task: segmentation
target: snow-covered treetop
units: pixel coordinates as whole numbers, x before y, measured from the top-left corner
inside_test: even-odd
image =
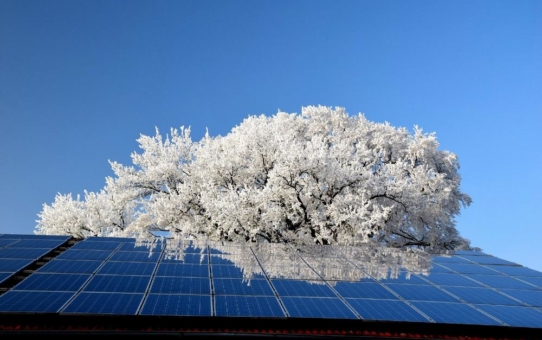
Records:
[[[133,166],[110,162],[115,176],[106,178],[106,186],[99,192],[86,192],[83,199],[59,193],[51,205],[44,204],[35,228],[37,234],[69,234],[79,238],[90,236],[124,236],[150,239],[164,233],[175,239],[198,239],[227,241],[289,243],[302,245],[321,244],[352,245],[370,243],[396,247],[418,247],[426,249],[469,249],[469,242],[460,236],[454,224],[461,208],[470,204],[471,198],[460,190],[459,164],[455,154],[439,150],[435,134],[425,134],[417,126],[411,134],[406,129],[369,121],[361,114],[350,116],[341,108],[311,106],[303,108],[301,114],[278,113],[272,116],[250,116],[225,136],[212,137],[207,134],[198,142],[191,140],[189,128],[172,129],[165,138],[157,130],[154,136],[141,136],[138,140],[142,153],[132,153]]]

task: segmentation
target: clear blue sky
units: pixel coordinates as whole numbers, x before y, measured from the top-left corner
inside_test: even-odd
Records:
[[[77,194],[101,189],[111,172],[108,159],[130,164],[130,153],[136,151],[139,134],[154,134],[155,126],[165,133],[172,127],[191,126],[195,140],[199,140],[207,127],[211,135],[223,135],[249,115],[300,111],[303,105],[343,106],[351,114],[364,113],[368,119],[411,129],[417,124],[427,132],[435,132],[442,148],[457,153],[461,164],[462,190],[473,197],[473,204],[463,211],[456,224],[462,234],[488,253],[542,271],[542,0],[440,1],[298,1],[153,1],[77,0],[57,1],[1,0],[0,7],[0,171],[4,194],[0,196],[0,233],[32,233],[43,203],[51,204],[57,192]]]

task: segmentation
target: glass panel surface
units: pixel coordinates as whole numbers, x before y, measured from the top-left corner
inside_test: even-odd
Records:
[[[398,300],[384,300],[362,299],[346,299],[347,302],[360,314],[363,319],[370,320],[399,321],[424,322],[428,322],[428,320],[418,312],[402,301]]]
[[[514,306],[503,306],[481,305],[476,305],[476,307],[496,317],[510,326],[521,327],[531,327],[542,328],[542,312],[534,308]]]
[[[373,283],[369,282],[365,283],[337,282],[336,284],[331,286],[343,297],[346,298],[362,298],[385,299],[398,299],[395,295],[381,285],[377,283]]]
[[[522,301],[531,306],[542,307],[542,291],[538,290],[537,291],[531,290],[517,290],[505,289],[501,289],[502,292],[513,297]]]
[[[486,285],[493,288],[498,288],[521,289],[538,289],[537,287],[527,283],[517,280],[512,277],[501,275],[479,275],[473,274],[468,276],[469,277]]]
[[[152,274],[157,264],[153,262],[120,262],[108,261],[102,266],[98,272],[98,274],[119,275],[139,275],[148,276]]]
[[[291,317],[314,318],[345,319],[355,319],[359,318],[338,298],[318,298],[296,297],[280,297],[284,305],[290,316]]]
[[[474,303],[472,304],[480,303],[498,305],[521,305],[521,302],[512,299],[491,289],[486,288],[466,287],[445,287],[446,290],[462,299],[463,300],[469,303]]]
[[[210,278],[180,277],[162,277],[156,276],[153,281],[150,293],[171,294],[194,294],[203,295],[210,294]]]
[[[431,282],[437,285],[446,286],[457,286],[478,287],[482,287],[481,284],[469,279],[468,277],[459,274],[447,273],[432,273],[426,278]],[[470,274],[469,277],[473,277]]]
[[[138,262],[157,262],[162,254],[158,253],[143,252],[129,251],[117,251],[111,256],[110,261],[115,261]]]
[[[0,312],[31,312],[52,313],[56,312],[73,296],[74,292],[41,292],[19,291],[8,291],[0,296]]]
[[[322,281],[309,281],[287,280],[271,280],[272,284],[280,296],[302,296],[325,297],[336,297],[335,293]]]
[[[140,314],[145,315],[166,315],[189,316],[212,316],[211,303],[211,295],[182,295],[160,294],[150,294],[147,298]]]
[[[251,280],[235,279],[227,279],[213,278],[214,293],[218,295],[274,295],[273,291],[266,280],[261,280],[255,279]]]
[[[54,259],[38,269],[36,272],[43,273],[41,272],[48,273],[93,273],[101,264],[102,266],[103,261],[88,261],[68,260]]]
[[[216,316],[237,317],[283,317],[285,316],[280,305],[275,297],[269,297],[265,296],[261,297],[247,296],[223,295],[219,295],[215,297]]]
[[[13,288],[13,290],[31,290],[54,291],[78,291],[83,286],[90,276],[91,275],[71,274],[60,274],[56,273],[52,274],[46,274],[34,273],[22,281]]]
[[[9,247],[11,248],[0,248],[0,259],[37,259],[50,252],[50,249],[42,248],[15,248]]]
[[[430,302],[420,301],[412,301],[412,306],[413,305],[438,323],[465,324],[492,325],[502,325],[502,324],[479,311],[466,304],[458,303]]]
[[[459,302],[458,300],[445,292],[441,290],[436,287],[427,285],[418,285],[396,284],[387,284],[387,286],[397,293],[402,297],[407,300],[431,301],[452,302]]]
[[[209,277],[209,266],[189,263],[161,263],[158,268],[156,274],[158,276],[170,276],[193,277]]]
[[[100,250],[79,250],[71,248],[57,256],[56,259],[75,260],[99,260],[103,261],[107,259],[112,253],[112,251]]]
[[[0,257],[0,272],[16,272],[22,269],[30,264],[35,260],[31,259],[1,259]]]
[[[66,313],[104,314],[115,314],[120,315],[131,314],[131,315],[135,314],[143,298],[143,294],[113,293],[101,293],[81,292],[61,312]]]
[[[141,293],[145,292],[150,281],[150,276],[140,276],[118,275],[120,276],[112,275],[97,275],[92,278],[84,289],[84,291],[105,292],[122,292]]]

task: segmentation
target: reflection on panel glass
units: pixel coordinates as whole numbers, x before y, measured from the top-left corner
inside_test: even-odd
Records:
[[[494,325],[501,325],[501,323],[477,310],[466,304],[456,303],[437,302],[413,301],[410,303],[422,312],[438,323],[463,324]]]
[[[66,274],[48,273],[41,274],[37,273],[20,282],[12,290],[30,290],[53,291],[78,291],[88,279],[91,275],[75,274]]]
[[[122,293],[103,293],[81,292],[60,312],[67,313],[105,314],[115,314],[119,315],[132,314],[132,315],[136,313],[144,294]]]
[[[165,315],[188,316],[212,316],[211,301],[211,295],[183,295],[161,294],[150,294],[147,298],[140,314],[145,315]]]
[[[0,296],[0,311],[7,312],[32,312],[53,313],[58,311],[74,294],[73,292],[43,292],[21,291],[8,291]]]
[[[399,300],[384,300],[362,299],[347,299],[347,301],[363,319],[370,320],[408,321],[411,322],[428,322],[428,319],[404,302]]]
[[[515,306],[482,305],[476,305],[476,307],[498,318],[510,326],[521,327],[542,327],[542,312],[534,308]]]
[[[358,318],[340,299],[336,298],[312,297],[280,297],[290,317],[313,318],[325,318],[348,319],[356,319]]]

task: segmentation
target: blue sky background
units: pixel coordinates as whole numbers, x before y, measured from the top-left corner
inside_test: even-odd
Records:
[[[104,186],[106,176],[112,175],[108,159],[128,164],[140,133],[152,135],[156,126],[165,134],[172,127],[191,126],[194,139],[199,140],[207,127],[211,135],[224,135],[249,115],[300,111],[303,105],[343,106],[351,114],[364,113],[368,119],[411,129],[417,124],[427,132],[435,132],[442,148],[457,153],[461,164],[462,190],[473,197],[473,205],[464,209],[456,224],[462,234],[488,253],[542,271],[542,1],[461,0],[457,1],[299,1],[153,1],[1,0],[0,7],[0,176],[4,185],[0,201],[0,233],[32,233],[43,203],[51,204],[57,192],[83,194],[83,190],[96,191]]]

